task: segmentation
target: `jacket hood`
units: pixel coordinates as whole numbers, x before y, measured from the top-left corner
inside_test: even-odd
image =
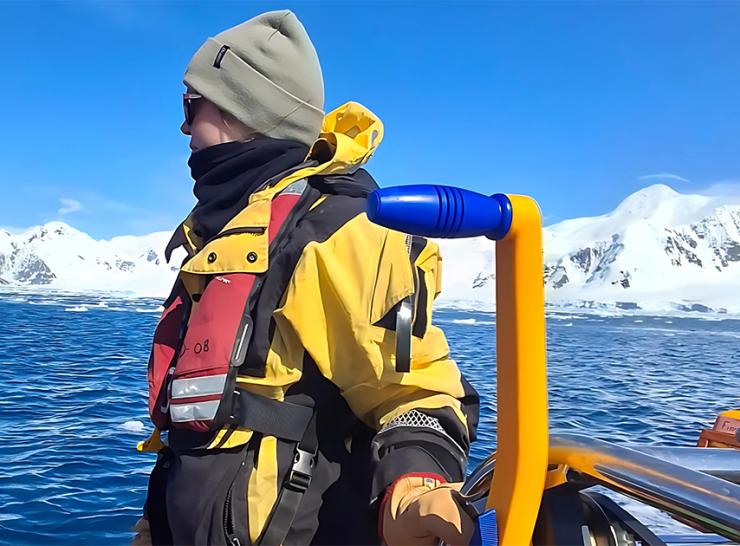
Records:
[[[384,129],[382,122],[372,111],[357,102],[347,102],[325,116],[320,135],[309,151],[308,158],[319,161],[321,170],[313,174],[344,174],[352,172],[368,161],[383,139]]]

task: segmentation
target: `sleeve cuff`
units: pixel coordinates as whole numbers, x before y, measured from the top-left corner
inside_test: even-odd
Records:
[[[439,476],[446,482],[452,478],[443,466],[433,455],[423,448],[412,446],[406,446],[401,448],[390,451],[381,458],[376,467],[373,479],[372,494],[373,501],[379,499],[390,485],[403,475],[413,473]]]

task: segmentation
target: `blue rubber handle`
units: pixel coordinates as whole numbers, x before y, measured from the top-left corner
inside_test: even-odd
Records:
[[[504,193],[487,196],[463,189],[454,187],[434,185],[411,185],[386,188],[375,190],[368,195],[367,214],[371,221],[389,228],[407,233],[429,237],[446,238],[458,238],[484,236],[494,240],[502,239],[509,231],[512,219],[512,209],[510,199]]]

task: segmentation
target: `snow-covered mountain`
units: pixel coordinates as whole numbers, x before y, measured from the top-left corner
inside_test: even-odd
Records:
[[[740,206],[722,204],[713,198],[697,195],[681,195],[665,185],[654,185],[629,196],[612,212],[603,216],[561,222],[549,228],[544,242],[546,263],[545,280],[555,299],[592,299],[611,301],[627,300],[653,306],[669,300],[682,300],[712,307],[736,307],[740,305]]]
[[[653,185],[630,195],[611,213],[596,217],[567,220],[545,228],[543,237],[545,256],[544,279],[548,302],[556,305],[638,307],[647,310],[722,310],[740,313],[740,206],[713,197],[680,194],[665,185]],[[107,241],[97,240],[61,222],[53,222],[16,235],[0,230],[0,284],[39,285],[68,290],[125,290],[141,295],[166,295],[182,257],[177,254],[169,265],[162,254],[170,233],[160,232],[141,237],[117,237]],[[476,239],[439,241],[443,256],[443,291],[439,303],[493,306],[493,242],[480,238]]]
[[[666,185],[658,184],[643,189],[629,196],[612,212],[601,216],[568,220],[545,228],[543,237],[545,267],[544,276],[548,303],[584,306],[606,305],[628,309],[637,307],[647,310],[726,310],[740,313],[740,207],[714,197],[680,194]],[[477,248],[467,241],[442,241],[446,271],[458,269],[449,297],[454,300],[490,300],[493,254],[484,241],[476,241]]]
[[[0,229],[0,284],[47,286],[51,288],[75,291],[95,291],[108,290],[127,291],[137,295],[148,296],[166,295],[176,274],[182,255],[173,258],[169,265],[164,258],[164,249],[171,233],[159,232],[139,237],[128,236],[116,237],[110,240],[95,240],[88,235],[62,222],[51,222],[43,226],[33,227],[20,234],[12,234]]]

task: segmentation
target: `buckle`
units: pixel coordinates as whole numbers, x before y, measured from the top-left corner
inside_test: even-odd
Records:
[[[301,449],[297,447],[292,466],[287,481],[286,486],[302,493],[306,491],[311,483],[312,475],[312,471],[314,463],[314,454]]]
[[[171,394],[172,389],[173,379],[175,371],[175,366],[171,366],[167,371],[167,374],[163,381],[165,381],[164,388],[166,390],[166,394],[165,403],[159,406],[160,412],[166,415],[169,411],[170,404],[172,393]]]

